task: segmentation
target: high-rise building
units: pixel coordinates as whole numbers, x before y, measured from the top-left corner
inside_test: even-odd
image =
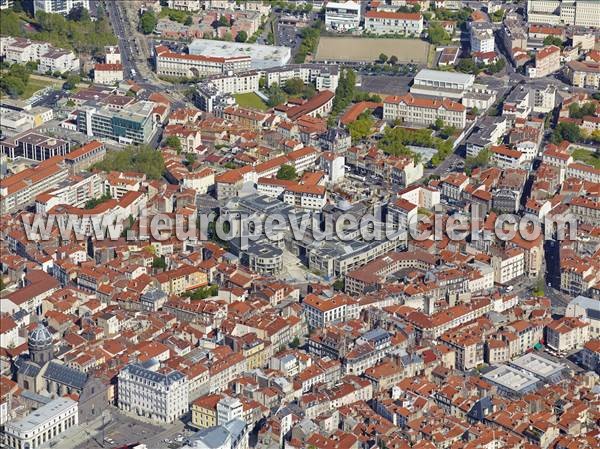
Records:
[[[53,13],[66,15],[74,8],[80,6],[84,8],[89,10],[89,0],[34,0],[34,7],[35,13],[40,11],[48,13]]]

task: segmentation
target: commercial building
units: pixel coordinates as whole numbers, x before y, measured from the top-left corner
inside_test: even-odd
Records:
[[[189,56],[202,56],[210,58],[223,58],[244,60],[249,57],[249,63],[244,69],[262,70],[274,67],[284,66],[291,58],[291,49],[288,47],[246,43],[219,41],[204,39],[196,39],[189,44]]]
[[[513,398],[517,398],[534,391],[541,385],[541,381],[534,375],[526,371],[523,371],[506,365],[502,365],[488,372],[481,377],[496,386],[500,394]]]
[[[162,423],[172,423],[188,411],[188,384],[186,376],[177,370],[161,369],[158,361],[153,359],[144,364],[130,364],[120,371],[118,378],[118,386],[117,401],[120,409],[140,415]]]
[[[383,116],[384,120],[395,120],[400,119],[406,123],[415,124],[421,126],[429,126],[434,124],[439,119],[443,120],[444,124],[448,126],[453,126],[459,129],[463,129],[466,125],[466,110],[465,106],[459,103],[446,99],[441,100],[415,96],[409,93],[403,96],[390,96],[385,98],[383,104]]]
[[[423,16],[419,13],[406,13],[370,10],[365,13],[365,32],[377,34],[397,34],[418,36],[423,32]]]
[[[122,110],[112,110],[106,107],[102,107],[93,105],[87,106],[83,106],[79,109],[77,119],[77,126],[79,131],[91,137],[96,137],[109,139],[126,144],[141,144],[148,143],[154,135],[155,127],[152,112],[154,108],[154,103],[147,101],[140,101]]]
[[[554,25],[558,24],[585,27],[600,28],[600,9],[596,0],[527,0],[527,19],[529,23],[537,23]]]
[[[348,2],[328,2],[325,6],[325,23],[327,28],[330,29],[340,31],[346,31],[359,28],[361,21],[361,6],[360,2],[346,1]]]
[[[51,401],[39,408],[20,420],[13,422],[7,422],[5,429],[5,441],[9,448],[15,449],[36,448],[46,444],[50,441],[71,428],[78,425],[78,403],[69,397],[61,397]]]
[[[578,296],[570,302],[567,306],[564,314],[568,317],[577,317],[581,320],[590,324],[589,334],[591,338],[600,338],[600,309],[597,298],[595,299],[583,296]]]
[[[541,356],[534,353],[528,353],[510,362],[510,365],[522,371],[525,371],[537,377],[545,383],[549,384],[553,384],[557,383],[563,379],[563,375],[567,368],[564,364],[556,362]]]
[[[50,13],[60,14],[65,15],[69,13],[73,8],[78,7],[82,7],[89,10],[89,0],[34,0],[34,9],[35,13],[41,12]]]
[[[474,75],[465,74],[453,72],[438,71],[427,69],[423,69],[418,72],[410,89],[410,93],[440,97],[446,97],[455,99],[459,99],[473,86],[475,79]]]
[[[155,69],[157,74],[161,76],[192,78],[197,78],[208,75],[219,74],[249,70],[251,63],[251,57],[247,55],[237,56],[223,56],[176,53],[164,46],[159,46],[155,48]]]

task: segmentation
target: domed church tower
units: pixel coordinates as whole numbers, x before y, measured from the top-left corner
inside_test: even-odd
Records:
[[[54,355],[54,348],[52,336],[45,325],[40,322],[34,330],[29,333],[28,340],[28,345],[31,361],[41,366],[53,359]]]

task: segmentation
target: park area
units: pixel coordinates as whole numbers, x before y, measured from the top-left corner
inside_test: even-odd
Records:
[[[261,111],[265,111],[269,108],[264,101],[254,92],[239,94],[234,95],[236,101],[240,107],[248,108],[257,110]]]
[[[320,38],[315,59],[319,61],[351,61],[372,62],[378,59],[380,54],[384,54],[389,57],[396,56],[399,63],[411,63],[426,64],[428,60],[429,48],[430,44],[424,41],[417,39],[370,38],[348,37],[332,37],[324,36]]]

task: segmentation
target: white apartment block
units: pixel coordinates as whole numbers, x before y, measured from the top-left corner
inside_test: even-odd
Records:
[[[327,202],[327,194],[324,186],[295,184],[290,186],[284,191],[283,200],[285,203],[304,210],[322,210]]]
[[[167,3],[168,8],[173,9],[191,12],[196,12],[202,9],[202,0],[168,0]]]
[[[15,63],[22,64],[29,62],[39,62],[37,71],[40,73],[55,72],[62,72],[78,71],[80,67],[80,61],[73,52],[62,49],[55,48],[51,44],[44,42],[37,42],[27,39],[18,37],[6,36],[0,38],[0,56],[9,64]]]
[[[419,13],[405,13],[382,11],[378,11],[370,10],[365,13],[365,32],[377,34],[393,34],[412,35],[417,36],[421,34],[423,30],[423,16]]]
[[[65,15],[69,13],[73,8],[78,7],[82,7],[89,10],[89,0],[34,0],[34,9],[35,13],[41,11],[47,13],[52,13]]]
[[[448,126],[453,126],[459,129],[463,129],[466,125],[466,108],[462,104],[446,99],[441,100],[422,97],[416,97],[409,93],[403,96],[390,96],[384,99],[383,116],[384,120],[395,120],[399,119],[407,123],[423,126],[429,126],[435,123],[439,119],[443,120],[444,124]]]
[[[118,375],[118,391],[117,395],[118,407],[122,410],[140,415],[161,423],[173,423],[189,410],[187,378],[181,372],[174,370],[167,370],[159,369],[158,362],[154,361],[152,365],[148,364],[144,366],[137,364],[127,365]]]
[[[88,175],[76,178],[73,182],[63,183],[56,189],[47,191],[42,194],[37,196],[35,204],[36,209],[36,213],[42,214],[46,213],[56,205],[63,204],[79,208],[83,208],[88,201],[101,196],[104,192],[104,182],[99,173],[91,173]]]
[[[313,82],[317,90],[329,90],[335,92],[339,81],[339,67],[322,64],[291,64],[285,66],[272,68],[265,71],[267,87],[269,87],[276,82],[279,86],[283,86],[287,80],[295,78],[302,79],[305,85]]]
[[[481,52],[485,53],[489,52],[493,52],[495,48],[495,41],[493,31],[492,29],[483,29],[471,28],[470,32],[470,36],[471,52]]]
[[[325,6],[325,22],[327,29],[331,29],[340,31],[344,31],[358,28],[361,21],[361,6],[360,2],[346,1],[348,2],[328,2]]]
[[[18,421],[8,422],[5,428],[5,442],[9,448],[14,449],[35,448],[47,445],[48,442],[69,429],[78,425],[78,403],[69,397],[60,397],[49,402]]]
[[[527,0],[527,19],[529,23],[539,23],[553,25],[567,25],[583,27],[600,28],[600,9],[596,0]]]
[[[232,73],[220,76],[215,76],[211,77],[207,80],[220,92],[226,94],[233,94],[255,92],[259,90],[260,73],[252,71],[254,72],[237,73],[239,74]]]
[[[215,57],[177,53],[170,51],[167,47],[159,46],[155,48],[155,59],[156,73],[161,76],[193,78],[198,78],[202,76],[220,74],[231,72],[238,72],[250,69],[251,60],[251,56]]]

